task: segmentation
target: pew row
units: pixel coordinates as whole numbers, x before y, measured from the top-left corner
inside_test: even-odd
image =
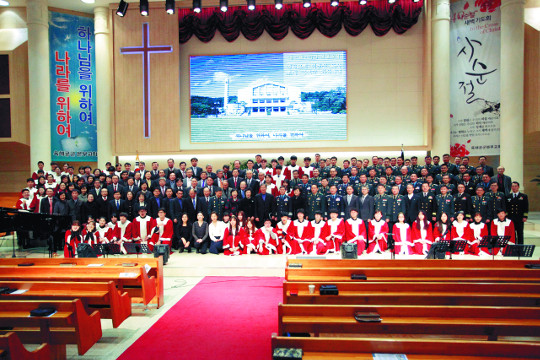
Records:
[[[375,267],[379,268],[390,267],[395,268],[399,267],[406,268],[431,268],[435,267],[444,268],[472,268],[477,269],[481,268],[485,269],[500,268],[498,269],[513,268],[524,268],[526,264],[540,265],[540,260],[487,260],[483,259],[475,260],[447,260],[437,259],[426,261],[426,259],[399,259],[391,260],[387,259],[383,260],[377,259],[370,260],[356,259],[303,259],[287,258],[287,267],[296,264],[301,264],[303,268],[345,267],[350,268]]]
[[[279,334],[283,335],[287,333],[313,333],[316,337],[320,334],[421,334],[486,336],[488,340],[495,341],[500,336],[515,336],[540,337],[540,308],[527,307],[453,306],[374,305],[302,305],[280,304],[278,310]],[[382,320],[378,322],[360,322],[355,319],[355,314],[377,313]]]
[[[50,360],[51,358],[50,348],[48,344],[41,344],[39,347],[32,351],[28,351],[23,345],[16,334],[12,332],[8,332],[8,333],[4,335],[0,335],[0,359],[13,360]]]
[[[127,267],[113,266],[86,267],[80,266],[72,266],[68,267],[58,266],[8,266],[0,265],[0,281],[18,281],[22,282],[37,281],[86,282],[104,282],[113,281],[120,292],[127,292],[130,297],[141,297],[144,304],[147,305],[156,296],[156,281],[155,277],[149,277],[144,266]]]
[[[68,300],[81,299],[86,310],[90,313],[96,310],[99,311],[101,319],[111,319],[114,328],[116,328],[127,318],[132,315],[131,306],[131,301],[127,292],[121,293],[118,291],[113,281],[105,282],[58,282],[36,281],[0,281],[0,287],[7,287],[11,289],[16,289],[25,293],[7,294],[0,295],[0,299],[11,300]]]
[[[386,283],[382,282],[364,282],[360,283],[354,282],[291,282],[285,281],[283,285],[283,303],[288,304],[331,304],[354,305],[390,305],[394,304],[407,305],[448,305],[454,306],[458,305],[479,306],[522,306],[529,307],[540,306],[540,285],[529,283],[475,283],[453,282],[444,283],[428,282],[423,283],[409,282]],[[339,291],[339,295],[320,295],[319,290],[321,285],[335,284]],[[315,294],[309,294],[309,285],[315,285]]]
[[[58,359],[66,359],[66,344],[76,344],[80,355],[84,355],[102,336],[102,332],[99,312],[95,311],[88,315],[80,299],[70,301],[45,301],[23,300],[0,300],[0,334],[5,334],[12,331],[17,334],[23,344],[49,344],[52,356]],[[49,316],[31,317],[30,311],[39,308],[46,308],[48,307],[56,308],[56,312]]]
[[[446,360],[513,360],[536,359],[540,357],[540,344],[525,342],[507,342],[503,341],[491,342],[464,340],[457,341],[449,340],[414,339],[358,338],[323,338],[281,337],[274,334],[272,338],[272,349],[279,348],[299,348],[303,350],[303,360],[324,360],[328,359],[337,360],[344,359],[373,360],[373,353],[396,354],[405,354],[409,360],[425,360],[429,359]]]
[[[104,266],[116,266],[121,267],[125,264],[135,264],[144,266],[148,265],[150,268],[148,272],[149,277],[155,277],[156,281],[157,308],[163,306],[164,302],[163,273],[163,258],[161,256],[157,258],[148,258],[144,257],[134,258],[119,258],[115,257],[105,258],[27,258],[10,258],[0,259],[0,266],[16,265],[16,266],[22,263],[32,263],[36,266],[64,266],[71,265],[74,267],[88,267],[88,265],[101,264]]]

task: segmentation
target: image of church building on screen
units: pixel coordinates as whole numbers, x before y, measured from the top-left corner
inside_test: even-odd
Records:
[[[311,102],[302,102],[300,88],[292,86],[287,86],[283,84],[263,79],[264,80],[258,80],[251,84],[247,87],[239,89],[237,103],[233,104],[228,103],[224,104],[224,108],[227,115],[244,115],[259,116],[282,115],[289,115],[301,113],[312,113]],[[228,84],[226,84],[226,94],[228,94]],[[226,95],[225,99],[229,97]]]

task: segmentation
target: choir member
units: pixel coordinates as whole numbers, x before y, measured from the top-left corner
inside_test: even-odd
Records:
[[[144,206],[139,208],[139,216],[134,219],[132,223],[132,234],[134,242],[140,243],[147,244],[151,238],[153,234],[154,229],[156,225],[156,220],[149,216],[147,216],[147,210]]]
[[[291,238],[289,234],[289,229],[293,230],[291,226],[292,222],[289,218],[288,213],[284,212],[281,215],[281,221],[277,223],[276,228],[277,226],[277,231],[279,242],[281,245],[278,249],[278,254],[285,254],[289,255],[294,254],[294,247],[293,249]]]
[[[479,212],[474,214],[473,222],[469,224],[473,235],[473,240],[469,242],[466,249],[466,253],[475,255],[490,256],[489,249],[485,247],[480,248],[479,245],[482,240],[489,235],[488,232],[488,227],[483,221],[481,213]]]
[[[367,253],[369,254],[374,252],[379,253],[384,252],[387,248],[387,235],[389,231],[388,224],[384,218],[382,213],[380,210],[376,210],[374,214],[374,219],[369,221],[368,230],[368,238],[369,240]]]
[[[112,231],[108,225],[105,217],[100,217],[98,221],[98,223],[96,227],[96,235],[98,242],[98,243],[102,244],[109,243],[111,238],[112,238]]]
[[[447,213],[444,212],[440,214],[439,219],[436,223],[433,230],[433,234],[434,242],[442,240],[452,240],[451,232],[451,228],[452,228],[450,220]]]
[[[331,219],[327,220],[328,233],[325,239],[326,241],[326,253],[339,253],[342,241],[345,234],[345,229],[344,220],[339,217],[342,213],[340,210],[333,208],[329,211],[330,218]]]
[[[394,241],[394,248],[395,254],[400,255],[410,255],[414,254],[414,245],[412,241],[412,234],[410,225],[405,221],[405,216],[403,213],[399,213],[397,219],[398,221],[394,224],[392,232]]]
[[[511,220],[506,217],[506,212],[501,209],[497,209],[497,218],[492,221],[490,234],[492,236],[505,237],[509,237],[508,244],[513,246],[515,243],[515,229],[514,224]],[[493,248],[493,254],[498,255],[502,254],[502,248]]]
[[[272,221],[268,218],[264,220],[264,226],[256,231],[255,237],[257,244],[257,248],[258,254],[263,255],[276,254],[278,253],[279,241],[278,235],[276,229],[272,227]]]
[[[313,250],[312,249],[312,254],[325,255],[327,249],[325,240],[328,235],[328,228],[325,221],[323,221],[323,213],[318,209],[315,213],[315,218],[311,221],[310,226],[310,234],[312,237],[311,241]]]
[[[459,211],[456,215],[456,220],[454,220],[452,224],[451,237],[452,240],[464,240],[468,243],[474,240],[473,238],[473,234],[468,222],[465,219],[465,214],[463,211]]]
[[[345,222],[345,238],[344,240],[348,243],[357,243],[357,252],[360,256],[364,251],[366,247],[367,238],[366,231],[366,227],[362,219],[358,218],[358,213],[359,213],[357,208],[351,208],[349,212],[350,216]]]
[[[78,220],[73,221],[70,229],[66,232],[65,236],[64,257],[66,258],[70,258],[75,256],[77,245],[82,242],[82,238],[80,230],[80,224]]]
[[[97,232],[96,227],[97,227],[94,221],[93,220],[89,220],[84,229],[82,233],[82,242],[83,242],[92,246],[97,245],[98,243],[98,238],[99,234]]]
[[[236,256],[240,255],[244,253],[245,239],[244,241],[245,234],[243,229],[239,226],[236,215],[232,215],[230,219],[229,226],[225,229],[224,236],[223,244],[224,254],[230,256]]]
[[[246,254],[257,253],[257,247],[258,243],[256,241],[255,235],[257,231],[255,224],[253,219],[248,218],[246,222],[246,224],[244,228],[245,233],[244,240],[244,246],[243,246],[245,255]]]
[[[158,217],[155,221],[155,226],[152,237],[149,242],[149,248],[152,252],[155,245],[159,245],[161,244],[169,246],[170,253],[172,253],[171,242],[173,236],[174,228],[172,220],[166,217],[166,211],[163,207],[158,210]]]
[[[420,210],[416,219],[412,226],[411,233],[413,241],[415,245],[415,253],[419,255],[427,255],[431,246],[433,242],[432,229],[431,224],[428,219],[425,212],[422,210]]]

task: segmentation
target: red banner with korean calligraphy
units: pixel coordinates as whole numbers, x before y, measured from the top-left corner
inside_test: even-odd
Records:
[[[500,9],[500,0],[463,0],[451,3],[450,36],[450,111],[451,147],[450,152],[452,156],[462,156],[499,155],[500,149]]]
[[[97,134],[95,112],[95,72],[94,27],[92,18],[54,12],[50,12],[49,21],[49,33],[51,84],[51,157],[53,161],[97,161]]]

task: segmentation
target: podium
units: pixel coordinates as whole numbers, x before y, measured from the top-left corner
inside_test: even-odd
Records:
[[[480,248],[485,248],[489,249],[494,260],[495,253],[493,249],[498,248],[503,248],[507,246],[510,239],[510,236],[484,236],[480,242],[479,245]]]

